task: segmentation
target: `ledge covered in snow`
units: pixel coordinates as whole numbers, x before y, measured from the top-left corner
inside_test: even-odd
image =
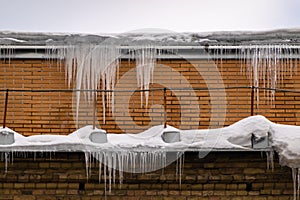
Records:
[[[156,126],[138,134],[106,134],[104,130],[98,129],[93,130],[92,126],[86,126],[68,135],[38,135],[26,137],[8,128],[0,129],[1,133],[7,132],[14,133],[14,143],[0,146],[0,151],[4,152],[7,151],[82,151],[86,152],[109,151],[119,152],[130,151],[134,152],[155,151],[170,151],[174,152],[195,151],[258,151],[270,151],[271,147],[279,153],[281,164],[295,168],[300,166],[300,127],[296,126],[284,125],[276,124],[271,122],[262,116],[252,116],[239,121],[225,128],[202,130],[180,130],[170,126],[166,128],[162,126]],[[166,132],[178,132],[180,135],[180,141],[168,143],[164,141],[162,135]],[[258,149],[253,149],[253,137],[259,140],[266,138],[270,141],[270,146]],[[96,132],[104,133],[107,138],[103,143],[92,142],[90,135]]]

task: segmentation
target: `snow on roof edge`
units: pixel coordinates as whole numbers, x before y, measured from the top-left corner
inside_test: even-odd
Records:
[[[103,33],[99,34],[77,33],[62,33],[24,32],[0,31],[0,45],[3,44],[9,45],[14,44],[19,44],[22,40],[22,44],[35,45],[47,45],[51,40],[51,44],[60,44],[93,43],[114,42],[125,45],[129,45],[133,43],[142,42],[146,43],[149,42],[156,42],[162,45],[195,45],[211,43],[226,44],[234,44],[253,43],[255,44],[259,42],[270,43],[300,43],[300,28],[298,29],[282,29],[263,31],[229,31],[207,32],[188,32],[176,33],[172,32],[168,33],[157,33],[153,32],[145,33],[138,32],[115,34],[107,34]],[[10,42],[4,39],[10,38]]]

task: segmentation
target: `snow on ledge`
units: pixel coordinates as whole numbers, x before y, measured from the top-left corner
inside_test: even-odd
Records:
[[[0,128],[0,132],[9,132],[14,133],[15,142],[7,145],[0,145],[0,151],[85,151],[133,151],[146,151],[150,149],[153,151],[177,151],[181,152],[188,151],[209,151],[228,150],[253,151],[251,140],[253,137],[258,138],[266,138],[270,139],[270,148],[259,150],[266,151],[273,149],[278,152],[280,159],[280,164],[288,166],[292,168],[299,168],[300,164],[300,127],[296,126],[276,124],[259,115],[249,117],[241,120],[227,127],[217,129],[195,130],[180,130],[170,126],[165,128],[161,125],[153,127],[143,132],[136,134],[107,134],[107,143],[94,143],[89,139],[90,134],[96,131],[106,133],[101,129],[97,129],[93,130],[92,126],[85,126],[68,135],[37,135],[25,137],[18,133],[8,128]],[[180,142],[166,143],[162,137],[163,133],[168,131],[180,133]]]
[[[208,152],[225,150],[228,151],[236,150],[241,151],[254,151],[253,146],[253,137],[257,141],[268,141],[269,146],[258,150],[267,152],[268,160],[268,166],[273,164],[272,158],[273,150],[277,151],[279,155],[281,165],[292,168],[292,174],[294,182],[294,199],[296,199],[299,189],[300,182],[298,178],[300,171],[300,126],[283,125],[273,123],[261,115],[249,117],[241,120],[227,127],[217,129],[195,130],[180,130],[170,126],[165,129],[162,125],[153,127],[145,131],[138,134],[107,134],[103,129],[93,129],[92,126],[85,126],[68,135],[37,135],[26,137],[8,128],[0,128],[0,135],[5,143],[5,137],[14,135],[12,144],[0,145],[0,153],[5,162],[5,171],[7,171],[7,165],[9,161],[9,153],[20,151],[24,152],[71,151],[81,151],[85,153],[87,177],[89,177],[89,167],[91,164],[91,155],[106,166],[109,174],[109,191],[111,191],[111,183],[116,181],[112,174],[115,174],[115,170],[119,170],[120,176],[120,184],[122,184],[123,176],[123,172],[138,173],[144,173],[161,169],[179,158],[180,173],[179,177],[181,177],[181,169],[183,161],[181,157],[182,153],[186,151],[199,151],[199,157],[201,151]],[[162,136],[166,132],[173,132],[180,135],[180,140],[169,143],[165,142]],[[107,137],[103,143],[93,143],[90,136],[94,133],[103,133]],[[174,158],[171,159],[166,155],[169,150]],[[147,161],[152,161],[152,165],[147,165]],[[99,169],[99,177],[102,177],[101,172]],[[119,162],[119,160],[126,161],[125,163]],[[106,180],[106,173],[103,178]],[[182,178],[179,178],[180,183]]]

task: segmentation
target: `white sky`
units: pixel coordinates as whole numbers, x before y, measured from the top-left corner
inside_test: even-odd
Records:
[[[0,0],[0,31],[6,30],[17,31],[58,32],[104,33],[119,33],[131,31],[136,29],[153,28],[168,30],[179,32],[195,32],[218,31],[241,30],[264,30],[284,28],[300,28],[300,0],[180,0],[93,0]]]

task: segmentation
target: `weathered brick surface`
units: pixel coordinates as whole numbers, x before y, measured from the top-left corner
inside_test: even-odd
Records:
[[[290,168],[279,166],[277,156],[275,159],[275,167],[273,171],[266,169],[266,156],[262,157],[260,152],[216,152],[208,154],[205,158],[200,159],[197,153],[187,152],[185,155],[185,163],[182,176],[181,187],[176,176],[176,162],[162,170],[151,172],[144,174],[124,174],[124,181],[120,186],[117,175],[116,185],[112,185],[112,191],[108,193],[108,184],[106,187],[106,199],[134,199],[138,200],[151,199],[180,199],[189,200],[193,199],[222,200],[234,199],[251,200],[263,199],[267,200],[276,199],[292,199],[293,193],[293,186]],[[0,162],[0,199],[20,199],[24,200],[31,199],[37,200],[42,199],[105,199],[105,185],[103,179],[99,184],[98,177],[98,164],[92,165],[90,177],[87,180],[85,168],[84,153],[57,153],[54,155],[39,155],[27,154],[27,159],[16,155],[13,164],[9,164],[6,174],[4,168],[4,162]],[[28,163],[34,163],[34,165],[28,165]]]
[[[250,115],[251,92],[250,88],[226,89],[224,94],[219,91],[197,90],[200,88],[250,86],[246,73],[241,72],[241,61],[224,59],[220,61],[217,60],[213,63],[203,60],[194,61],[190,63],[184,60],[160,60],[155,69],[154,83],[149,88],[186,88],[190,87],[193,91],[181,91],[173,89],[167,91],[166,111],[168,124],[184,129],[190,129],[226,126]],[[24,135],[47,134],[69,134],[75,130],[75,102],[72,103],[73,94],[67,92],[10,92],[7,117],[7,126]],[[135,133],[146,129],[150,126],[164,124],[164,96],[163,91],[151,91],[149,95],[149,107],[141,106],[140,92],[115,92],[116,103],[114,115],[106,105],[105,122],[103,117],[102,92],[98,92],[97,115],[97,120],[101,128],[113,133],[131,132]],[[56,63],[43,60],[11,60],[9,64],[7,60],[1,60],[0,65],[0,89],[68,89],[64,67],[59,67]],[[259,105],[255,98],[254,114],[263,114],[274,122],[288,124],[299,125],[300,93],[286,92],[275,92],[275,101],[270,105],[270,94],[260,89]],[[133,89],[138,89],[136,85],[136,73],[129,71],[135,69],[135,61],[122,60],[119,77],[120,83],[116,85],[118,90]],[[280,88],[300,90],[300,73],[295,73],[291,75],[289,70],[277,86]],[[93,123],[92,111],[82,104],[79,114],[79,126]],[[0,93],[0,105],[4,105],[5,91]],[[0,122],[3,118],[3,114],[0,114]],[[124,82],[123,77],[128,77]],[[126,102],[120,101],[127,98]],[[199,66],[198,71],[195,67]]]
[[[286,168],[280,168],[277,163],[274,172],[266,169],[266,160],[255,153],[213,153],[200,161],[194,153],[188,153],[186,159],[181,189],[175,178],[175,165],[170,166],[164,170],[143,175],[126,175],[121,190],[114,186],[111,193],[107,195],[107,199],[133,199],[137,200],[152,199],[183,199],[188,200],[195,199],[218,200],[229,199],[254,200],[291,199],[293,191],[290,170]],[[179,88],[189,86],[195,90],[187,91],[167,90],[166,108],[168,124],[185,129],[216,127],[231,124],[250,115],[251,89],[226,89],[226,102],[219,101],[223,97],[220,92],[201,90],[196,88],[219,87],[220,83],[217,74],[212,71],[212,67],[204,61],[194,61],[201,66],[200,75],[191,64],[181,60],[162,60],[156,68],[155,82],[150,88],[172,87]],[[80,154],[63,154],[59,153],[53,158],[39,157],[35,160],[31,158],[25,159],[16,157],[13,165],[9,165],[7,174],[4,170],[4,163],[0,161],[0,199],[20,199],[24,200],[55,199],[104,199],[104,184],[98,182],[97,166],[93,167],[91,177],[87,180],[85,174],[84,157]],[[34,92],[10,92],[7,117],[7,126],[24,135],[45,134],[67,134],[75,131],[74,113],[71,93],[63,92],[48,93]],[[102,128],[112,132],[120,133],[125,132],[139,132],[153,125],[162,124],[164,119],[164,95],[162,91],[155,91],[149,93],[149,104],[147,108],[141,107],[140,92],[128,93],[116,93],[116,98],[129,98],[128,107],[121,103],[115,105],[116,111],[113,116],[106,107],[106,121],[103,122],[102,94],[98,93],[97,119]],[[16,60],[9,63],[2,61],[0,65],[0,89],[68,89],[65,79],[64,69],[42,60]],[[254,105],[255,114],[263,114],[274,122],[288,124],[299,125],[300,93],[276,92],[273,104],[269,104],[269,97],[260,89],[260,103]],[[221,65],[217,62],[218,69],[225,87],[250,86],[246,76],[240,72],[240,63],[234,60],[223,60]],[[300,90],[300,74],[291,76],[287,75],[278,87]],[[90,111],[83,106],[80,110],[80,126],[92,123],[93,118]],[[120,70],[120,78],[136,66],[132,62],[123,61]],[[120,85],[119,89],[137,88],[135,84],[135,75],[133,72],[130,79]],[[0,105],[4,105],[5,93],[1,91],[0,98]],[[168,66],[179,74],[173,72],[159,65]],[[79,184],[84,184],[84,190],[79,190]],[[0,114],[0,123],[4,115]],[[200,112],[196,111],[199,105]]]

